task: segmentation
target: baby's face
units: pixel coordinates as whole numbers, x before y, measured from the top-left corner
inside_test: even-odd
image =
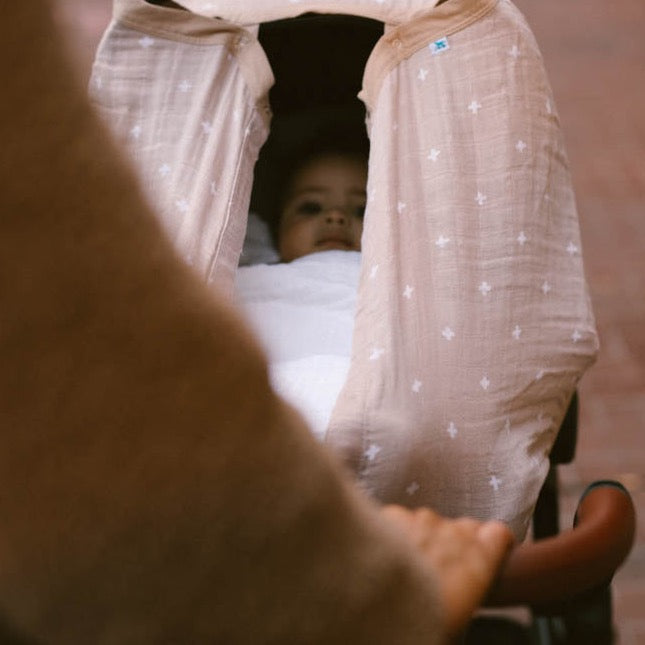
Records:
[[[280,221],[278,250],[282,260],[287,262],[311,253],[333,249],[360,251],[366,198],[367,164],[361,160],[334,154],[321,156],[310,161],[296,172],[289,186]]]

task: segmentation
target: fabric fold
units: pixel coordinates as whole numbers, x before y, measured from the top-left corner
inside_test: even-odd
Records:
[[[117,0],[112,21],[97,52],[90,83],[91,100],[115,136],[129,151],[147,194],[181,256],[203,277],[225,291],[230,291],[243,242],[254,166],[260,148],[266,139],[271,115],[267,95],[273,80],[272,72],[254,32],[224,21],[200,16],[181,10],[151,5],[143,0]]]

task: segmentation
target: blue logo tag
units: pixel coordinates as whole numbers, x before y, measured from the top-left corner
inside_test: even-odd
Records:
[[[449,45],[447,37],[445,37],[430,43],[429,47],[432,55],[436,55],[444,51],[449,49]]]

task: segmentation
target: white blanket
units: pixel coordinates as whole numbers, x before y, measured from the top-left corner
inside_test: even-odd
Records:
[[[237,296],[252,326],[258,335],[269,357],[272,385],[277,392],[303,413],[318,438],[323,440],[333,407],[346,378],[349,367],[357,288],[360,268],[360,252],[325,251],[300,258],[288,264],[258,265],[239,268],[236,281]]]

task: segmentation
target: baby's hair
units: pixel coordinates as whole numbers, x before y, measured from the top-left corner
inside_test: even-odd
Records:
[[[283,211],[290,186],[297,171],[313,161],[328,156],[337,156],[359,160],[367,164],[369,153],[369,141],[364,127],[350,127],[346,124],[333,124],[323,130],[319,131],[314,138],[311,138],[283,159],[273,188],[271,201],[267,211],[267,219],[271,233],[273,243],[277,248],[281,215]]]

